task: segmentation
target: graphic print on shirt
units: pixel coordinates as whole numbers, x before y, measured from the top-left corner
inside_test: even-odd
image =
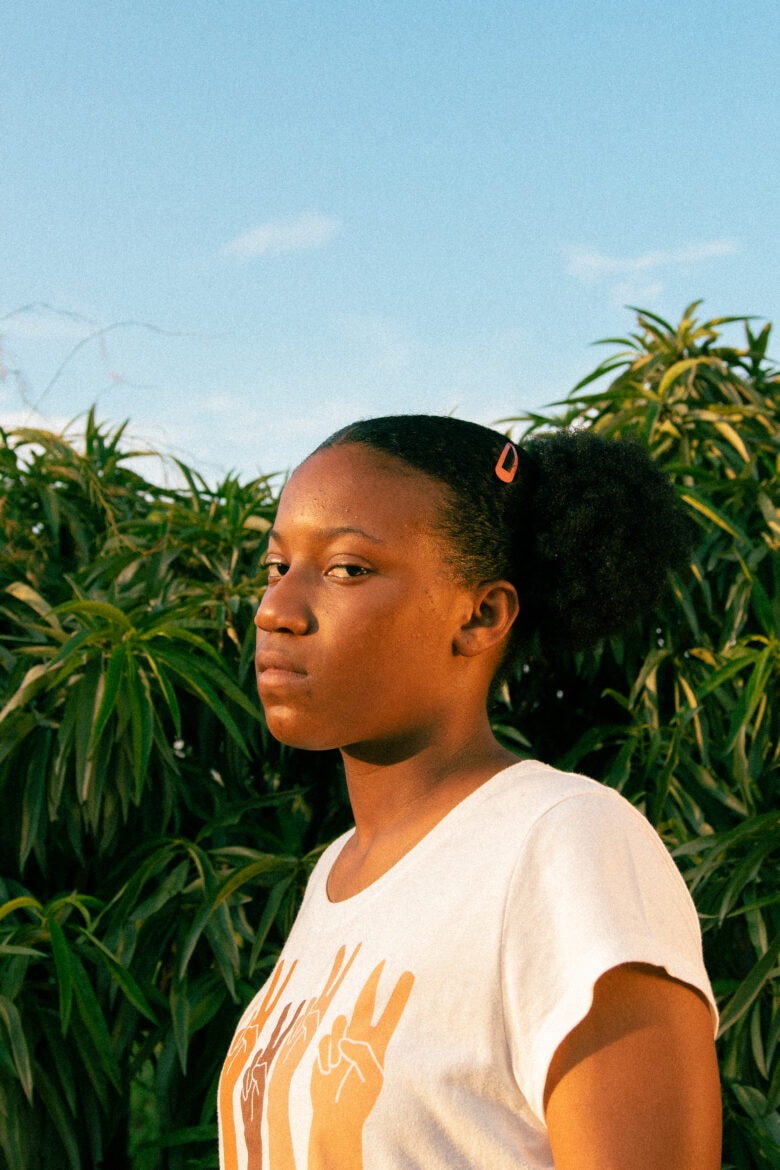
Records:
[[[235,1037],[224,1066],[219,1090],[224,1170],[262,1170],[267,1165],[280,1170],[363,1170],[362,1139],[364,1124],[376,1102],[383,1085],[385,1052],[406,1006],[415,977],[408,971],[401,974],[381,1010],[377,1004],[377,992],[385,961],[374,967],[359,993],[350,1014],[337,1016],[323,1035],[322,1021],[360,949],[358,944],[347,959],[345,946],[338,950],[321,993],[295,1006],[289,1001],[276,1011],[297,963],[293,962],[284,976],[284,959],[277,965],[262,1000]],[[296,1166],[290,1120],[290,1090],[294,1074],[314,1043],[317,1048],[308,1056],[311,1064],[310,1095],[312,1110],[306,1167]],[[234,1095],[240,1077],[240,1102],[246,1161],[239,1161]],[[268,1040],[258,1049],[258,1037],[274,1019]],[[263,1162],[263,1110],[269,1145]]]
[[[227,1055],[220,1077],[218,1092],[218,1110],[226,1123],[223,1127],[222,1138],[224,1166],[230,1170],[237,1170],[238,1160],[235,1124],[233,1118],[233,1093],[248,1056],[253,1050],[260,1034],[273,1013],[296,966],[294,961],[284,978],[284,963],[282,959],[275,968],[261,1002],[235,1036]],[[258,1117],[262,1116],[262,1101],[263,1085],[260,1090],[261,1098],[258,1104]]]

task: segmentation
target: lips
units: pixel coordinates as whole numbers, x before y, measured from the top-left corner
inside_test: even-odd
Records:
[[[268,670],[280,670],[300,674],[305,674],[306,672],[304,668],[291,660],[288,656],[281,653],[271,651],[258,653],[256,659],[256,667],[258,674]]]
[[[300,685],[307,677],[307,673],[300,664],[292,661],[285,655],[275,652],[260,652],[256,658],[256,670],[258,687],[265,690],[294,685]]]

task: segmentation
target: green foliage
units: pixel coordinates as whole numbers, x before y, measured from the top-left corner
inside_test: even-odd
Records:
[[[279,491],[272,481],[229,478],[212,490],[194,471],[177,464],[180,487],[161,487],[138,472],[143,455],[122,450],[122,428],[109,433],[90,414],[79,442],[40,431],[0,432],[0,1027],[0,1170],[176,1169],[216,1166],[215,1083],[239,1013],[273,964],[315,857],[349,818],[336,757],[285,750],[268,736],[253,691],[254,612],[264,583],[263,547]],[[780,382],[767,357],[769,325],[754,334],[748,320],[696,321],[694,304],[676,329],[649,313],[639,313],[637,333],[610,343],[612,354],[549,416],[524,417],[527,432],[574,424],[637,439],[671,475],[696,524],[698,536],[690,572],[679,575],[658,615],[586,655],[534,658],[508,687],[494,717],[498,733],[516,750],[587,772],[619,788],[654,821],[683,869],[702,915],[707,959],[722,1009],[720,1045],[726,1110],[725,1165],[739,1169],[777,1166],[780,1155],[778,801],[780,630]],[[722,330],[745,328],[743,348],[725,345]]]
[[[319,843],[341,827],[338,782],[332,759],[297,758],[268,739],[254,695],[253,618],[264,579],[260,565],[277,493],[266,479],[240,485],[232,476],[212,491],[196,474],[179,464],[182,489],[159,488],[132,469],[141,455],[120,452],[121,429],[109,435],[89,416],[80,444],[44,432],[24,431],[2,436],[0,524],[0,1092],[0,1167],[172,1167],[215,1163],[214,1089],[218,1069],[237,1018],[279,950]]]
[[[690,572],[676,577],[664,605],[653,618],[590,654],[532,661],[510,690],[510,712],[500,718],[521,728],[537,754],[563,767],[577,768],[618,788],[649,816],[675,854],[693,892],[703,922],[706,958],[721,1006],[720,1049],[725,1101],[724,1165],[742,1168],[780,1165],[780,881],[780,704],[780,377],[767,358],[770,325],[754,333],[749,319],[722,318],[699,323],[694,303],[676,328],[650,313],[639,312],[637,333],[604,343],[619,348],[580,383],[552,417],[525,417],[526,434],[555,427],[588,426],[605,435],[636,439],[669,474],[697,526],[698,536]],[[722,328],[744,327],[745,346],[726,345]]]

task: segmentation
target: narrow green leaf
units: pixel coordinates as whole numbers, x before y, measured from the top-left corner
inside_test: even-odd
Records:
[[[753,576],[751,580],[751,604],[755,615],[765,635],[769,638],[777,637],[779,627],[774,607],[763,585],[757,576]]]
[[[720,1016],[719,1036],[723,1036],[740,1018],[749,1008],[761,991],[773,973],[780,951],[780,932],[773,939],[766,952],[742,982],[722,1010]]]
[[[100,699],[100,703],[96,711],[91,730],[89,748],[90,753],[94,753],[102,735],[115,707],[124,670],[127,650],[124,643],[119,643],[111,653],[107,670],[103,676],[104,682]]]
[[[716,429],[737,452],[746,464],[750,462],[750,455],[741,437],[734,428],[727,421],[717,421],[713,424]]]
[[[259,923],[256,931],[249,962],[247,975],[251,978],[254,973],[259,957],[264,946],[268,935],[283,901],[293,884],[294,874],[277,883],[270,891]]]
[[[42,904],[36,899],[28,895],[23,895],[6,902],[0,906],[0,921],[4,918],[19,909],[28,908],[33,909],[39,912],[42,910]]]
[[[708,695],[721,689],[725,683],[738,674],[755,664],[760,652],[740,644],[729,649],[724,663],[702,681],[698,688],[701,695]]]
[[[215,907],[227,899],[242,886],[259,876],[275,872],[287,873],[298,865],[296,859],[272,854],[265,854],[235,872],[225,879],[220,886],[213,903]]]
[[[235,1000],[235,977],[239,971],[240,963],[238,949],[227,906],[223,903],[207,921],[204,927],[204,933],[209,943],[215,960],[231,998]]]
[[[42,823],[46,800],[46,786],[49,773],[50,759],[54,737],[51,729],[42,728],[32,741],[32,749],[29,753],[21,805],[21,816],[19,824],[19,858],[20,872],[24,868],[30,853],[42,834]]]
[[[109,969],[113,980],[119,985],[129,1002],[143,1015],[153,1023],[157,1023],[158,1019],[137,981],[128,969],[121,964],[114,954],[97,938],[93,935],[88,935],[90,944],[98,950]]]
[[[670,649],[660,648],[650,652],[645,659],[638,673],[631,691],[630,700],[631,705],[635,704],[643,690],[654,697],[656,693],[656,675],[659,665],[670,657]]]
[[[118,902],[118,909],[122,919],[132,922],[137,929],[162,909],[167,903],[172,902],[178,907],[178,897],[188,880],[190,872],[190,864],[188,860],[182,861],[168,874],[161,880],[157,879],[149,896],[140,903],[135,904],[135,897],[149,878],[158,872],[169,858],[169,851],[166,849],[146,863],[139,882],[127,888],[127,892]]]
[[[12,712],[25,705],[44,687],[47,681],[46,677],[49,667],[47,663],[39,663],[30,668],[26,673],[22,682],[0,712],[0,724]]]
[[[176,979],[172,981],[169,999],[173,1032],[182,1073],[186,1075],[187,1069],[187,1056],[189,1040],[190,1007],[188,995],[188,986],[186,977],[180,979]]]
[[[70,1170],[86,1170],[81,1156],[74,1118],[67,1113],[64,1107],[61,1093],[51,1081],[44,1067],[38,1066],[36,1070],[36,1090],[40,1095],[62,1144]]]
[[[17,1082],[10,1082],[0,1078],[0,1150],[5,1156],[5,1164],[10,1168],[25,1167],[25,1153],[21,1117],[22,1112],[20,1094],[16,1088]]]
[[[684,359],[674,363],[666,370],[658,386],[658,394],[663,397],[671,386],[685,374],[694,370],[702,364],[706,359],[699,357]]]
[[[754,1004],[750,1013],[749,1031],[751,1051],[755,1065],[763,1077],[768,1080],[769,1074],[764,1046],[764,1040],[760,1005]]]
[[[249,530],[258,532],[262,534],[266,533],[272,526],[271,521],[265,517],[253,513],[246,516],[243,520],[243,527]]]
[[[94,1052],[102,1071],[115,1088],[120,1088],[120,1076],[113,1050],[110,1033],[103,1011],[87,974],[79,958],[71,950],[71,974],[75,1001],[81,1026],[73,1030],[77,1033],[84,1032],[89,1036]],[[93,1075],[93,1083],[99,1092],[100,1081]],[[97,1073],[97,1069],[90,1069],[91,1073]]]
[[[132,627],[128,617],[121,609],[111,603],[89,599],[67,602],[57,606],[54,612],[58,614],[72,614],[86,618],[97,618],[101,620],[97,625],[103,624],[114,629],[115,634],[120,636],[131,631]]]
[[[769,645],[758,655],[748,680],[739,701],[732,714],[731,724],[725,751],[732,751],[740,733],[750,722],[757,707],[764,694],[767,683],[773,671],[773,648]]]
[[[94,763],[89,751],[89,747],[95,714],[100,704],[105,683],[105,678],[98,658],[93,658],[87,665],[82,677],[72,690],[70,697],[74,706],[74,729],[75,763],[79,801],[83,804],[87,799]]]
[[[66,640],[51,660],[50,665],[51,670],[65,662],[72,669],[77,658],[77,653],[83,645],[95,640],[95,632],[89,628],[78,630]]]
[[[134,800],[139,803],[147,773],[153,742],[153,723],[155,716],[152,699],[149,693],[146,675],[136,671],[124,681],[123,693],[130,711],[133,761],[134,787]]]
[[[215,908],[213,903],[204,901],[194,918],[180,952],[177,968],[177,977],[182,980],[186,975],[188,965],[193,953],[209,919]]]
[[[20,945],[9,944],[4,941],[0,941],[0,954],[8,955],[25,956],[35,958],[46,958],[46,952],[36,948]]]
[[[671,324],[663,318],[656,314],[644,308],[634,305],[626,306],[637,314],[641,324],[645,325],[645,319],[654,321],[666,334],[673,335],[674,330]],[[684,317],[690,317],[700,301],[693,302],[685,311]]]
[[[727,516],[710,501],[688,485],[680,494],[681,499],[720,528],[746,545],[751,543],[745,532],[736,525],[732,518]]]
[[[187,690],[201,698],[208,708],[213,712],[229,733],[243,754],[249,758],[250,754],[243,735],[224,704],[207,679],[208,672],[203,669],[204,664],[177,652],[166,649],[158,651],[159,656],[163,658],[174,672],[178,674]],[[260,717],[243,696],[246,706],[256,718]]]
[[[685,617],[694,639],[699,642],[701,638],[701,629],[697,612],[690,591],[678,575],[674,573],[671,577],[671,584],[675,596]]]
[[[177,738],[181,736],[181,717],[179,704],[175,689],[165,672],[152,654],[146,649],[143,653],[161,689],[169,712],[172,718],[174,726],[174,733]],[[146,681],[146,691],[150,694],[150,687]]]
[[[27,583],[20,581],[14,581],[5,588],[7,593],[26,604],[42,617],[48,617],[52,611],[52,606],[35,590]]]
[[[33,1086],[33,1078],[29,1052],[19,1012],[15,1004],[4,995],[0,995],[0,1019],[4,1024],[9,1039],[11,1052],[18,1079],[28,1101],[32,1104]]]
[[[572,396],[588,385],[616,369],[624,368],[630,360],[630,355],[625,358],[615,360],[611,360],[601,365],[591,373],[576,383],[572,391]],[[549,421],[543,416],[541,416],[544,422]]]
[[[56,918],[51,917],[46,920],[49,931],[58,984],[59,996],[60,1024],[62,1035],[66,1036],[69,1028],[72,1005],[73,988],[72,977],[72,966],[70,952],[63,930]]]
[[[73,1050],[71,1045],[61,1035],[56,1029],[50,1029],[47,1033],[46,1052],[51,1058],[58,1086],[58,1097],[64,1096],[68,1110],[75,1116],[77,1112],[79,1093],[75,1081],[72,1062]],[[38,1088],[39,1072],[41,1065],[39,1061],[36,1067],[36,1089]]]

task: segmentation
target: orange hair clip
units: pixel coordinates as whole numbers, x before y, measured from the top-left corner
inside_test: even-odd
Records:
[[[511,442],[507,442],[501,453],[495,467],[495,475],[503,482],[510,483],[514,480],[519,464],[519,457],[517,449]]]

